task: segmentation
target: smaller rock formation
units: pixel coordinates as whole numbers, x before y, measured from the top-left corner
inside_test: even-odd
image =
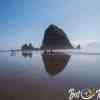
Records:
[[[30,43],[28,47],[29,50],[33,50],[34,48],[31,43]]]
[[[21,50],[27,50],[28,47],[27,44],[23,44],[25,45],[22,45]]]
[[[34,50],[34,48],[31,43],[29,45],[25,44],[21,47],[22,52],[24,50]]]
[[[80,49],[81,47],[79,44],[76,48],[76,49]]]

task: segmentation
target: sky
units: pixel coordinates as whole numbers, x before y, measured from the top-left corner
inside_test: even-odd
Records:
[[[22,44],[27,43],[32,43],[34,47],[38,47],[41,45],[43,38],[45,29],[47,28],[49,24],[54,24],[63,29],[66,33],[69,38],[73,44],[83,44],[89,42],[95,41],[99,41],[100,33],[100,0],[0,0],[0,49],[11,49],[20,48]]]

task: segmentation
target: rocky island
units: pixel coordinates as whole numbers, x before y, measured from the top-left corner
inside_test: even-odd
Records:
[[[69,40],[69,39],[64,31],[56,26],[57,25],[52,24],[48,26],[48,27],[45,31],[43,40],[42,44],[40,48],[44,50],[47,49],[73,49],[73,47]]]
[[[21,50],[21,51],[34,50],[34,48],[31,43],[28,45],[26,44],[22,45]]]

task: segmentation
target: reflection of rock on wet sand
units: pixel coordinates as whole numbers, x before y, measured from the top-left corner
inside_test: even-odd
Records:
[[[22,56],[26,57],[24,58],[30,57],[28,58],[32,58],[32,51],[22,51]]]
[[[63,71],[63,70],[68,63],[70,58],[70,55],[63,53],[58,52],[54,52],[50,53],[44,52],[42,55],[45,68],[49,75],[50,74],[52,76],[56,75],[57,74],[62,71]]]

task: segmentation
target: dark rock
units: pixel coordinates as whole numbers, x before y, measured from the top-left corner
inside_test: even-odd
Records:
[[[34,48],[31,43],[29,45],[25,44],[21,47],[22,52],[24,50],[34,50]]]
[[[79,45],[75,48],[80,49],[82,47]]]
[[[28,49],[28,45],[27,44],[23,44],[25,45],[22,45],[21,50],[27,50]]]
[[[44,36],[44,38],[42,44],[41,49],[72,49],[73,47],[68,38],[66,34],[63,30],[59,28],[55,25],[52,24],[50,25],[49,26],[46,30]]]
[[[34,48],[31,43],[30,43],[28,47],[29,50],[33,50]]]

